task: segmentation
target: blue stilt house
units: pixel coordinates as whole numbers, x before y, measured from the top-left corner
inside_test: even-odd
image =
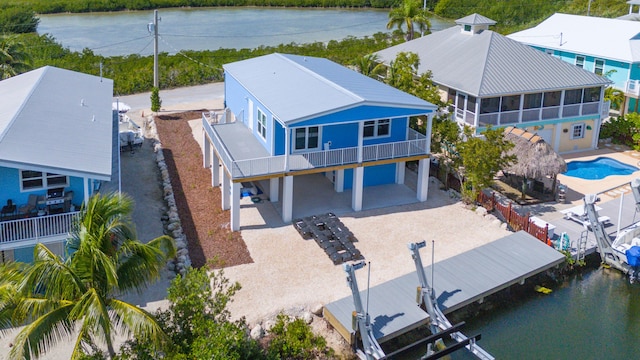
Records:
[[[81,204],[94,192],[96,183],[111,178],[112,164],[114,117],[112,109],[113,84],[112,80],[48,66],[0,81],[0,180],[0,261],[31,261],[35,243],[45,243],[51,250],[60,255],[64,255],[64,245],[72,220]]]
[[[321,172],[331,179],[335,192],[352,191],[352,209],[359,212],[362,208],[363,187],[385,184],[403,183],[406,161],[418,160],[419,166],[417,197],[419,201],[426,201],[431,121],[436,106],[323,58],[309,57],[276,53],[268,55],[224,65],[226,110],[223,116],[211,118],[203,113],[204,145],[204,166],[212,169],[212,185],[222,185],[222,208],[231,210],[231,226],[233,230],[239,230],[239,205],[242,183],[269,180],[269,199],[273,202],[280,202],[279,188],[282,184],[282,216],[285,223],[292,220],[293,183],[296,176]],[[421,117],[427,124],[427,136],[423,135],[409,128],[410,117]],[[222,175],[216,170],[222,165]]]

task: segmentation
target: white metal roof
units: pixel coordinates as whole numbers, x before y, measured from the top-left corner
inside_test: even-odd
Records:
[[[482,15],[475,13],[456,20],[455,23],[461,25],[495,25],[496,21],[493,20]]]
[[[483,97],[534,92],[603,85],[608,84],[609,80],[589,72],[489,30],[474,34],[463,33],[461,25],[450,28],[382,50],[376,53],[385,64],[393,61],[399,52],[414,52],[420,57],[419,73],[431,70],[433,81],[438,84],[465,92],[471,95]]]
[[[516,40],[525,44],[603,58],[617,60],[629,63],[640,62],[640,22],[616,19],[556,13],[535,27],[508,35],[509,38]]]
[[[225,72],[237,80],[273,113],[276,118],[285,123],[289,124],[346,109],[364,105],[398,107],[416,109],[425,113],[436,110],[436,106],[416,97],[401,91],[326,59],[322,58],[276,53],[223,65]]]
[[[111,176],[112,160],[112,138],[113,120],[111,106],[113,94],[113,80],[48,66],[40,68],[5,80],[0,81],[0,150],[0,166],[28,169],[78,176],[84,176],[101,180],[109,180]]]

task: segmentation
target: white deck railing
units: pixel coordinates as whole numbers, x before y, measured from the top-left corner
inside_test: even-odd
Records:
[[[16,243],[27,240],[34,240],[38,242],[50,237],[59,237],[67,235],[70,231],[73,220],[79,211],[67,213],[36,217],[14,220],[0,222],[0,245],[4,245],[10,243]]]
[[[226,168],[230,170],[233,179],[244,178],[295,171],[344,165],[358,163],[358,147],[353,147],[292,154],[288,156],[288,169],[287,165],[287,156],[283,155],[234,161],[226,151],[222,141],[213,129],[203,114],[203,127],[217,150]],[[426,136],[409,128],[408,136],[409,140],[390,143],[362,146],[362,162],[368,162],[389,159],[393,159],[428,154]]]
[[[640,81],[638,80],[630,80],[626,82],[625,90],[626,94],[638,96],[640,96]]]
[[[544,120],[550,120],[564,118],[601,114],[608,114],[609,108],[609,101],[604,101],[600,107],[600,102],[595,102],[581,103],[569,105],[548,107],[530,109],[526,109],[519,111],[499,112],[480,114],[479,119],[480,126],[495,125],[507,125]],[[520,111],[522,112],[521,121],[519,118]]]

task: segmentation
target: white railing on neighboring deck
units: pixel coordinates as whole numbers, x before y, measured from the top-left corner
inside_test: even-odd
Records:
[[[76,211],[67,213],[43,216],[14,220],[0,222],[0,245],[11,243],[15,243],[27,240],[34,240],[38,242],[50,237],[60,237],[69,233],[74,218],[79,212]]]
[[[509,125],[544,120],[551,120],[572,117],[602,114],[608,114],[609,108],[609,101],[603,101],[601,107],[599,101],[594,102],[582,103],[560,106],[546,107],[522,110],[522,116],[519,120],[519,111],[499,112],[480,114],[479,119],[480,126],[495,125],[499,126],[504,125]]]
[[[640,96],[640,81],[638,80],[630,80],[626,82],[625,90],[626,94],[638,96]]]
[[[295,171],[305,170],[358,163],[358,147],[353,147],[302,153],[296,153],[288,156],[289,165],[286,169],[286,156],[284,155],[233,161],[206,117],[203,114],[203,127],[217,150],[226,168],[230,170],[233,179],[252,177]],[[400,158],[428,154],[426,136],[409,128],[408,136],[409,140],[390,143],[363,146],[362,151],[363,162]]]

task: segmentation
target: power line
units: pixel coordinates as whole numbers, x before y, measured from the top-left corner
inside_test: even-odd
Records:
[[[131,42],[147,38],[150,36],[148,35],[145,36],[136,38],[119,42],[101,46],[90,48],[92,50],[102,49],[108,47],[115,46]]]

